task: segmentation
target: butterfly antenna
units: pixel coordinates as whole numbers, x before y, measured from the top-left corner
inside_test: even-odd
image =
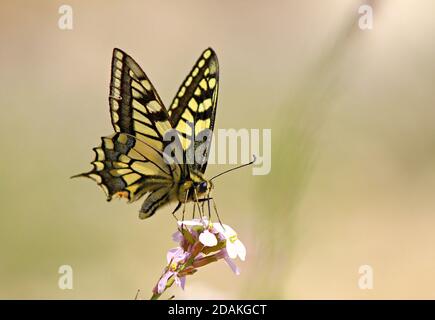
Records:
[[[210,181],[211,181],[216,178],[220,176],[235,170],[242,168],[246,166],[253,165],[251,164],[255,163],[256,159],[255,155],[253,155],[253,160],[248,163],[230,169],[220,173],[211,178]]]

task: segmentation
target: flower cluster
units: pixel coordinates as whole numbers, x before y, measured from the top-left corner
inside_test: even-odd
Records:
[[[237,238],[237,234],[230,226],[219,223],[213,223],[203,216],[202,219],[196,219],[178,222],[178,231],[173,236],[173,240],[179,243],[179,246],[168,251],[167,256],[167,265],[163,273],[153,291],[153,295],[152,299],[156,299],[168,288],[174,283],[184,289],[187,274],[188,275],[194,274],[198,268],[222,259],[228,264],[235,274],[241,274],[233,260],[238,257],[244,261],[246,256],[246,249],[242,242]]]

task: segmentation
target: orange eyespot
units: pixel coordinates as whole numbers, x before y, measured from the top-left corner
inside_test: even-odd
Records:
[[[116,193],[115,192],[115,196],[119,198],[119,199],[124,198],[128,199],[129,197],[129,195],[127,191],[120,191]]]

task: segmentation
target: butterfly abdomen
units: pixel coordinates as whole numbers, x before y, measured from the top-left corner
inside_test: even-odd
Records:
[[[172,188],[160,188],[160,189],[153,191],[146,199],[142,205],[139,215],[139,219],[145,219],[151,217],[156,211],[158,209],[168,204],[173,200],[171,196],[172,194]]]

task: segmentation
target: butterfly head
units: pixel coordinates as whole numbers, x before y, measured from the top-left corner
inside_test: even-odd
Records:
[[[208,194],[212,190],[213,186],[212,182],[204,180],[198,183],[194,184],[194,186],[198,195],[198,197],[200,197]]]
[[[207,197],[213,187],[213,183],[210,181],[205,179],[201,173],[190,171],[190,179],[187,179],[181,186],[179,190],[179,198],[181,202],[188,201],[194,201],[201,198]]]

